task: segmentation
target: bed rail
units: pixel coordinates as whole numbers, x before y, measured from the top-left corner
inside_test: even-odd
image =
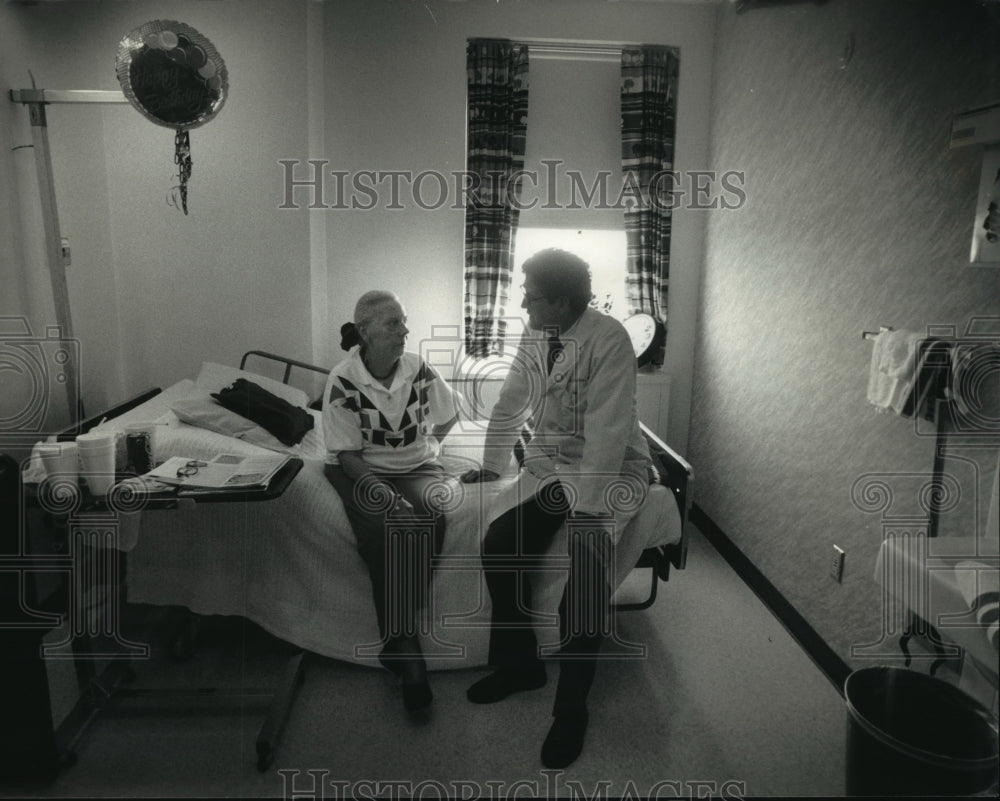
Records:
[[[285,384],[296,386],[307,391],[310,396],[316,398],[310,404],[310,408],[321,409],[322,405],[322,386],[316,393],[317,387],[315,380],[317,376],[328,376],[330,369],[302,361],[278,355],[270,352],[259,350],[249,350],[243,356],[240,363],[240,370],[246,370],[248,361],[253,360],[267,364],[273,363],[278,365],[282,373],[280,381]],[[307,375],[312,374],[310,378],[314,379],[312,383],[307,382],[307,388],[291,381],[293,368],[302,371]],[[258,369],[254,369],[249,371],[267,375],[267,371],[262,372]]]
[[[120,416],[143,403],[161,392],[159,387],[148,389],[112,408],[77,423],[65,429],[57,434],[57,441],[64,442],[73,442],[77,435],[89,432],[104,421]]]
[[[612,603],[615,611],[639,611],[650,607],[656,600],[659,581],[668,581],[671,564],[678,570],[685,568],[688,548],[688,522],[692,499],[691,493],[694,477],[693,469],[689,463],[652,432],[649,428],[640,422],[640,428],[646,440],[655,466],[659,474],[659,482],[669,489],[677,502],[681,524],[681,539],[677,542],[645,549],[641,554],[634,569],[650,569],[650,583],[647,597],[643,601]]]
[[[687,461],[663,441],[644,424],[640,422],[640,427],[649,447],[651,455],[661,475],[661,481],[674,495],[681,516],[682,534],[680,542],[664,547],[670,557],[670,562],[678,569],[685,569],[688,548],[687,527],[692,501],[692,493],[694,478],[693,468]]]
[[[240,364],[240,369],[246,369],[246,364],[249,359],[254,357],[268,361],[273,361],[284,366],[282,382],[288,384],[292,368],[298,368],[325,375],[330,374],[330,368],[326,368],[264,351],[258,350],[250,350],[245,353],[242,358]]]

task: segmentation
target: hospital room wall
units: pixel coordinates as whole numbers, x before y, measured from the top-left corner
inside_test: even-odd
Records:
[[[173,130],[150,123],[129,105],[49,106],[49,130],[61,230],[70,241],[73,261],[67,272],[75,333],[80,340],[83,397],[90,412],[151,386],[162,386],[196,374],[203,359],[234,364],[247,349],[260,346],[305,359],[311,356],[310,305],[310,247],[307,216],[282,213],[280,159],[301,156],[306,143],[306,66],[302,58],[306,35],[305,2],[138,2],[126,3],[67,3],[3,6],[2,44],[14,47],[3,59],[5,88],[29,86],[29,68],[40,88],[118,90],[114,61],[120,38],[130,30],[152,19],[175,19],[189,24],[214,42],[230,70],[230,96],[217,118],[191,132],[193,171],[189,185],[189,215],[167,204],[168,195],[177,182]],[[20,279],[19,303],[37,331],[54,322],[45,268],[32,150],[4,154],[5,169],[14,168],[18,185],[6,225],[18,230],[20,251],[5,250],[4,278]],[[31,141],[27,109],[11,104],[3,110],[6,136],[13,142]]]
[[[476,0],[469,2],[394,3],[389,14],[382,2],[345,1],[325,4],[326,152],[331,167],[353,175],[362,170],[435,171],[447,175],[465,168],[466,91],[465,48],[468,37],[535,38],[659,43],[681,48],[676,167],[688,171],[707,167],[708,107],[714,41],[715,7],[698,4],[610,3],[599,0],[505,3]],[[411,319],[411,345],[415,350],[437,325],[461,332],[464,297],[463,266],[464,208],[451,208],[457,195],[451,187],[446,207],[422,210],[402,186],[400,209],[390,209],[383,190],[380,204],[368,211],[330,209],[326,215],[329,269],[329,336],[325,346],[332,359],[340,359],[338,325],[351,318],[354,302],[363,291],[375,287],[394,289],[404,296]],[[672,446],[686,448],[696,309],[703,252],[705,212],[678,209],[674,214],[670,292],[670,332],[664,369],[671,375],[669,432]],[[423,187],[429,206],[437,198],[438,184],[428,180]],[[456,343],[448,340],[433,347],[446,350]],[[325,202],[335,202],[331,191]]]
[[[844,660],[850,660],[851,647],[880,641],[884,611],[874,569],[888,516],[927,520],[917,494],[933,475],[934,429],[894,415],[877,413],[865,398],[873,345],[860,335],[883,325],[926,332],[929,326],[954,326],[960,336],[973,316],[1000,315],[1000,269],[969,266],[983,147],[948,148],[953,113],[1000,97],[1000,31],[979,3],[928,0],[841,0],[818,7],[810,4],[721,14],[713,96],[713,167],[746,171],[747,205],[740,210],[716,213],[709,220],[697,353],[690,456],[698,475],[696,501]],[[951,460],[944,467],[962,483],[962,502],[946,517],[950,532],[974,536],[975,509],[985,509],[995,472],[995,448],[978,479],[967,463]],[[857,481],[879,480],[893,503],[884,513],[878,510],[879,483],[865,500],[851,495]],[[834,543],[847,551],[842,585],[829,576]]]

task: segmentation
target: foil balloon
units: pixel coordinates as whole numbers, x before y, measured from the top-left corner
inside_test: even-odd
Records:
[[[157,20],[142,24],[120,40],[116,62],[116,73],[124,94],[131,104],[150,121],[175,130],[175,163],[178,168],[179,185],[175,189],[179,194],[180,204],[187,215],[187,182],[191,173],[190,139],[188,131],[203,125],[216,116],[223,106],[228,93],[228,75],[224,62],[211,42],[190,26],[171,20]]]

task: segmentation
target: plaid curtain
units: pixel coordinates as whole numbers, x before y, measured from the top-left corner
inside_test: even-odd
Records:
[[[513,246],[519,213],[515,203],[520,199],[521,177],[524,161],[528,92],[528,47],[505,40],[469,39],[467,45],[468,111],[467,144],[467,170],[471,175],[471,185],[466,202],[465,230],[465,345],[467,354],[477,358],[502,353],[506,327],[504,319],[513,269]]]
[[[627,242],[627,296],[631,313],[649,313],[666,325],[671,227],[670,193],[674,183],[662,173],[673,168],[678,62],[677,49],[657,46],[623,48],[621,64],[621,97],[622,165],[626,191],[635,202],[628,203],[625,212],[625,227]]]

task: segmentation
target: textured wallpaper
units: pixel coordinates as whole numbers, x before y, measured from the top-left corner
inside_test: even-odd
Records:
[[[924,331],[930,326],[953,326],[960,335],[973,316],[1000,315],[1000,270],[968,265],[982,148],[948,149],[952,114],[959,109],[1000,98],[1000,29],[976,0],[832,0],[826,4],[760,9],[737,15],[728,6],[721,10],[713,90],[712,163],[715,170],[744,170],[747,202],[742,209],[713,212],[709,220],[694,383],[690,457],[697,473],[697,501],[844,659],[859,668],[850,648],[880,641],[884,623],[874,564],[888,516],[926,517],[922,505],[934,458],[934,438],[908,419],[877,413],[865,399],[872,344],[860,335],[881,325]],[[964,491],[948,522],[953,531],[975,516],[975,498],[987,484],[964,460],[955,468]],[[859,503],[851,488],[877,475],[893,497],[889,510]],[[827,575],[834,543],[848,552],[842,585]],[[995,466],[996,451],[977,455]]]

